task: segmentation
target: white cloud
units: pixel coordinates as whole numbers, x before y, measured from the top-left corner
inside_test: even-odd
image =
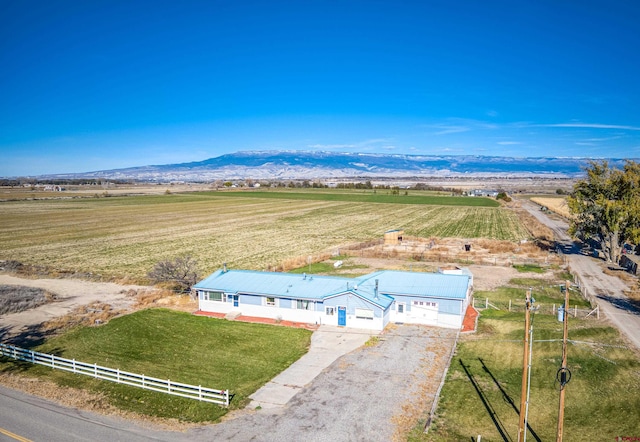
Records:
[[[443,135],[459,133],[464,132],[471,130],[471,128],[467,126],[455,125],[434,125],[430,126],[425,126],[433,129],[438,130],[432,134],[434,135]]]
[[[614,129],[625,130],[640,131],[640,127],[633,126],[619,125],[604,124],[592,123],[561,123],[557,124],[543,124],[538,126],[543,127],[555,127],[578,128],[582,128],[605,129]]]

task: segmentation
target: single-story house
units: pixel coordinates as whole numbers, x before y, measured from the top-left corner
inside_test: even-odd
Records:
[[[381,330],[390,322],[432,325],[451,328],[460,328],[472,293],[472,276],[468,269],[463,269],[455,274],[394,271],[380,271],[356,278],[239,270],[221,269],[193,286],[201,311],[229,314],[234,312],[243,315],[316,324],[323,324],[375,330]]]

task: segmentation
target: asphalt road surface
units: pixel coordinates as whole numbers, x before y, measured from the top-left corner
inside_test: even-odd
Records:
[[[594,298],[601,311],[605,316],[624,336],[627,341],[640,350],[640,310],[624,295],[624,291],[628,289],[626,283],[619,278],[605,274],[602,269],[603,262],[584,253],[578,245],[574,243],[568,234],[568,223],[560,218],[550,217],[540,210],[540,206],[525,200],[521,205],[540,221],[551,229],[564,254],[573,273],[579,276],[581,284],[589,295]]]
[[[139,427],[125,420],[109,417],[65,407],[38,397],[29,395],[0,386],[0,441],[66,441],[70,442],[89,441],[127,441],[136,442],[189,440],[186,436],[180,433],[159,432]]]

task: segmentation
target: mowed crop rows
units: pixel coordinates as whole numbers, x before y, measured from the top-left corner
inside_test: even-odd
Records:
[[[291,257],[312,255],[348,244],[382,237],[385,230],[403,228],[407,235],[429,237],[482,237],[498,239],[519,240],[527,237],[526,231],[512,212],[501,208],[494,208],[296,200],[217,197],[213,195],[187,194],[173,195],[66,200],[5,202],[0,205],[0,259],[15,260],[30,264],[43,265],[53,269],[96,273],[108,277],[128,277],[139,280],[160,260],[189,255],[197,260],[202,271],[206,273],[221,267],[223,261],[236,268],[265,269]]]

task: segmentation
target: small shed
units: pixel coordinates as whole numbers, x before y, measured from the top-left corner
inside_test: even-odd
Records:
[[[389,230],[384,233],[384,244],[387,245],[396,245],[401,243],[403,238],[404,231],[395,229],[396,230]]]

